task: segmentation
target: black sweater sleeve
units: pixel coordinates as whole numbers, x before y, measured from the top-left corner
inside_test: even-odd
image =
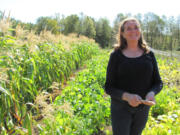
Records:
[[[107,68],[106,76],[105,89],[106,93],[110,95],[112,99],[113,98],[118,100],[122,100],[122,95],[124,91],[119,89],[115,88],[115,82],[116,78],[115,77],[117,68],[116,64],[117,64],[116,60],[117,60],[115,53],[115,51],[113,51],[110,55],[110,56]]]
[[[150,54],[151,52],[151,56],[153,61],[153,71],[152,82],[152,86],[150,90],[151,92],[152,90],[155,94],[156,95],[160,92],[163,86],[163,83],[160,76],[158,67],[156,59],[153,52],[151,50]]]

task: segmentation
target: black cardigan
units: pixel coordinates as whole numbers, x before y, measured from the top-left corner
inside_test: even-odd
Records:
[[[132,58],[127,57],[122,53],[120,49],[111,52],[110,57],[107,68],[106,76],[105,89],[106,93],[110,95],[112,99],[116,99],[117,100],[122,101],[122,96],[123,92],[127,92],[140,95],[143,99],[144,99],[147,93],[151,91],[152,91],[156,94],[158,94],[162,88],[163,84],[160,76],[156,59],[153,52],[151,50],[149,53],[145,53],[142,55],[138,57]]]

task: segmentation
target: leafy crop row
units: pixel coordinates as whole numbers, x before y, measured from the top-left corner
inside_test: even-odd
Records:
[[[68,52],[60,42],[59,44],[47,43],[48,42],[38,44],[33,46],[29,45],[30,44],[19,45],[15,43],[16,39],[10,36],[6,36],[0,38],[0,75],[0,132],[5,133],[13,133],[18,128],[29,129],[29,133],[31,133],[31,128],[30,124],[31,114],[30,112],[36,113],[36,109],[33,104],[34,101],[37,95],[43,91],[52,91],[51,87],[54,82],[59,83],[59,88],[61,88],[65,80],[67,80],[72,73],[74,71],[80,67],[83,61],[92,57],[92,55],[96,54],[98,46],[92,42],[75,42],[71,44],[71,48]]]
[[[63,90],[62,95],[58,96],[55,101],[57,111],[55,111],[53,120],[45,119],[39,129],[39,133],[43,135],[45,134],[76,135],[94,135],[104,133],[108,134],[112,134],[112,131],[107,130],[107,126],[111,125],[110,118],[110,98],[104,92],[103,86],[105,82],[106,68],[109,56],[109,51],[104,50],[99,52],[97,56],[93,57],[91,60],[86,63],[87,68],[77,74],[77,77],[72,80],[68,82],[68,86]],[[161,76],[164,83],[164,87],[160,94],[156,98],[157,104],[151,108],[148,122],[144,131],[143,132],[144,135],[178,135],[180,132],[179,124],[180,126],[180,110],[179,112],[180,104],[180,93],[178,88],[179,86],[178,82],[180,78],[179,62],[175,59],[165,58],[161,58],[159,55],[157,58]]]

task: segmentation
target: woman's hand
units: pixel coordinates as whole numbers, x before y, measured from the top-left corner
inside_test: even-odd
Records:
[[[141,105],[141,101],[142,99],[139,95],[135,94],[131,94],[126,92],[124,92],[122,96],[122,99],[128,102],[130,106],[131,105],[133,107],[137,107],[140,103]]]
[[[154,98],[155,95],[153,91],[149,91],[151,92],[147,93],[146,98],[146,100],[153,101],[155,102],[155,96]]]
[[[155,96],[154,92],[150,91],[152,92],[147,93],[146,98],[147,99],[140,101],[144,104],[149,105],[149,106],[154,105],[156,104],[155,99],[154,95]]]

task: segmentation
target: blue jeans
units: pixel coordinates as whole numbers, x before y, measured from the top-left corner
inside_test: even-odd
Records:
[[[146,124],[148,117],[150,107],[142,104],[137,107],[132,107],[125,101],[116,101],[112,99],[111,100],[111,117],[112,125],[113,135],[141,135],[142,132]]]

